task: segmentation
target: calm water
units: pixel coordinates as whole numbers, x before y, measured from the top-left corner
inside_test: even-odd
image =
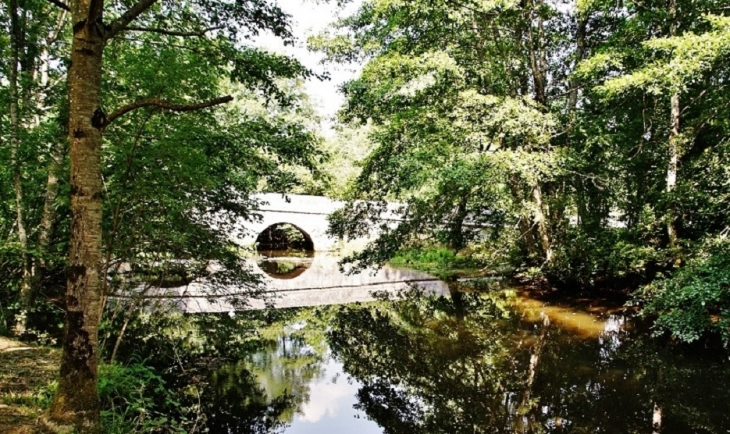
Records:
[[[203,396],[210,432],[290,433],[653,433],[730,433],[730,361],[725,353],[713,352],[700,346],[686,348],[652,338],[625,313],[586,303],[547,303],[529,299],[507,291],[483,293],[459,292],[444,296],[407,295],[405,299],[239,313],[268,319],[259,336],[262,343],[243,354],[237,362],[222,366],[210,373],[209,388]]]

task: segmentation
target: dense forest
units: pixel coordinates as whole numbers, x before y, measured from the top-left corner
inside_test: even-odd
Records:
[[[100,426],[97,375],[100,358],[115,358],[114,337],[122,335],[138,304],[122,314],[110,307],[108,296],[205,279],[215,285],[242,285],[254,296],[262,286],[243,263],[244,249],[230,240],[241,219],[256,219],[255,191],[316,194],[345,200],[346,206],[330,217],[332,234],[353,239],[376,230],[380,237],[343,261],[357,269],[382,265],[404,252],[442,248],[487,270],[549,285],[566,292],[620,290],[654,322],[653,330],[689,343],[710,335],[730,342],[730,92],[730,8],[724,0],[575,1],[515,0],[366,0],[307,41],[310,50],[325,54],[324,66],[351,63],[363,66],[360,74],[340,88],[346,99],[331,138],[323,135],[316,110],[304,89],[304,80],[329,78],[290,57],[257,48],[253,39],[264,32],[293,45],[291,19],[274,1],[62,0],[6,0],[0,12],[0,333],[43,342],[63,334],[61,373],[47,417],[52,423],[75,425],[81,432],[97,432]],[[402,204],[400,224],[381,224],[391,202]]]

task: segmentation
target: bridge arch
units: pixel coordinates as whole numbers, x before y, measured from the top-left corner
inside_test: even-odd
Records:
[[[284,250],[294,250],[315,251],[315,244],[313,238],[306,230],[293,223],[285,221],[280,221],[270,224],[258,234],[255,243],[256,247],[258,251]]]
[[[331,251],[336,250],[342,245],[339,241],[327,233],[328,225],[327,216],[342,206],[342,202],[334,201],[324,197],[300,195],[294,195],[282,196],[281,194],[261,193],[254,197],[262,203],[255,211],[260,218],[255,220],[241,221],[241,232],[232,234],[232,240],[244,246],[251,246],[255,249],[258,236],[272,225],[288,223],[296,227],[307,235],[311,240],[315,251]]]

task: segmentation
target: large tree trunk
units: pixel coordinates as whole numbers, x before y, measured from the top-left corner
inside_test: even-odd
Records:
[[[71,2],[73,37],[70,69],[68,78],[70,107],[69,124],[71,203],[72,219],[66,300],[66,325],[59,385],[48,415],[52,422],[74,425],[81,433],[100,431],[97,387],[98,339],[98,325],[100,320],[102,296],[101,291],[102,237],[101,128],[103,124],[95,113],[101,106],[101,79],[104,42],[101,15],[104,0],[77,0]]]

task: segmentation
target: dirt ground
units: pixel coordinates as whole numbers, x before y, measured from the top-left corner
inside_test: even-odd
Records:
[[[47,386],[57,377],[60,360],[60,350],[44,347],[27,346],[23,343],[6,338],[0,336],[0,434],[20,434],[41,433],[46,432],[38,425],[38,420],[42,413],[40,403],[48,400],[48,392],[39,394],[40,390],[47,390]]]

